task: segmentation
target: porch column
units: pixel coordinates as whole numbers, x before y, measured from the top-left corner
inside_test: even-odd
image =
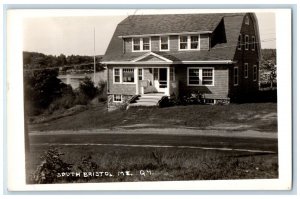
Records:
[[[138,73],[138,69],[136,66],[134,69],[134,79],[136,86],[136,95],[140,94],[139,93],[139,86]]]
[[[170,66],[168,66],[167,69],[167,90],[165,94],[169,96],[170,94]]]

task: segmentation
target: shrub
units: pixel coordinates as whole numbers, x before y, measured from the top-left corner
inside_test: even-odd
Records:
[[[57,148],[50,147],[41,157],[42,162],[41,163],[37,168],[32,177],[32,182],[35,183],[40,184],[44,184],[56,182],[57,176],[59,173],[66,172],[70,172],[72,167],[72,165],[65,162],[61,159],[61,156],[65,154],[59,152]]]
[[[61,97],[58,98],[53,101],[50,105],[48,109],[49,112],[51,113],[56,110],[63,109],[67,109],[73,107],[75,104],[75,93],[73,91],[71,86],[70,85],[66,85],[62,90],[62,92]]]
[[[107,101],[107,82],[105,81],[100,81],[98,84],[98,100],[99,102],[103,102]]]
[[[80,82],[79,87],[79,92],[84,95],[89,99],[91,99],[95,97],[97,93],[97,89],[94,85],[94,84],[91,79],[92,78],[86,77]]]

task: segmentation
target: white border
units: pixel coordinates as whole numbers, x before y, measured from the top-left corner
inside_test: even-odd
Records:
[[[24,155],[23,116],[23,103],[22,96],[23,92],[22,49],[22,19],[26,16],[45,16],[54,15],[67,16],[71,14],[83,16],[100,14],[94,10],[59,10],[49,10],[46,12],[43,10],[13,10],[8,13],[7,38],[7,83],[8,87],[7,96],[7,118],[8,124],[7,128],[8,164],[8,184],[9,190],[32,190],[36,191],[41,190],[107,190],[217,190],[286,190],[291,188],[291,163],[292,165],[291,153],[291,88],[291,70],[291,62],[286,60],[291,60],[291,23],[291,14],[290,10],[278,9],[276,12],[276,29],[278,61],[278,105],[279,155],[279,179],[257,180],[227,180],[205,181],[196,181],[148,182],[115,183],[83,184],[65,184],[43,185],[25,185],[25,162]],[[110,10],[99,13],[110,13],[113,11]],[[224,12],[224,10],[216,10],[219,12]],[[225,10],[229,12],[233,10]],[[239,11],[244,11],[240,8]]]

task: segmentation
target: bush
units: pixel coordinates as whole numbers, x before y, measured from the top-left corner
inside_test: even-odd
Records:
[[[95,97],[97,93],[97,89],[94,85],[94,84],[91,79],[92,78],[86,77],[80,82],[79,87],[79,92],[85,96],[89,99],[91,99]]]
[[[62,94],[62,96],[54,100],[50,105],[48,109],[49,112],[51,113],[56,110],[63,109],[67,109],[73,107],[75,104],[75,93],[73,91],[71,86],[70,85],[66,85],[63,89],[61,96]]]
[[[100,81],[98,84],[98,100],[99,102],[103,102],[107,101],[107,82],[105,81]]]
[[[58,149],[51,147],[44,153],[41,157],[42,162],[41,163],[37,168],[32,177],[32,182],[38,184],[44,184],[56,182],[58,174],[64,172],[70,172],[72,167],[72,165],[64,162],[61,158],[62,154],[63,156],[64,154],[59,152]]]

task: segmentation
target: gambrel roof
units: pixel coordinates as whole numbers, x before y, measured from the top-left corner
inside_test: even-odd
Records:
[[[203,33],[213,35],[220,34],[219,29],[224,29],[223,36],[225,40],[221,42],[218,42],[211,46],[211,50],[191,51],[156,51],[155,54],[165,57],[167,59],[174,61],[197,61],[220,60],[233,60],[235,53],[238,40],[244,17],[247,13],[217,13],[211,14],[175,14],[153,15],[134,15],[128,17],[119,23],[110,42],[103,59],[104,62],[116,61],[131,61],[145,54],[145,52],[129,52],[123,53],[123,38],[136,37],[146,35],[151,36],[168,34],[169,35],[173,35],[185,33]],[[254,14],[250,13],[251,16],[256,19]],[[259,43],[259,36],[257,40]]]

